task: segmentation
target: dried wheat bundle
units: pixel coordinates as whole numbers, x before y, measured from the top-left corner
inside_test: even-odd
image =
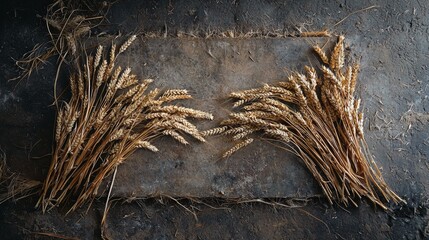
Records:
[[[58,110],[55,135],[55,146],[51,165],[43,187],[41,196],[38,203],[44,210],[62,203],[71,196],[78,196],[70,211],[75,209],[94,197],[103,179],[137,149],[141,148],[156,152],[158,148],[152,143],[155,138],[165,135],[170,136],[183,144],[188,144],[183,134],[189,135],[200,141],[205,141],[196,126],[190,122],[188,118],[201,119],[213,119],[212,115],[208,113],[175,105],[165,105],[176,100],[190,99],[191,97],[186,90],[174,89],[162,93],[157,89],[146,91],[152,79],[139,81],[136,75],[132,74],[130,68],[123,69],[119,66],[115,66],[116,57],[127,49],[137,36],[132,36],[117,50],[116,45],[112,46],[107,57],[105,57],[103,47],[99,46],[95,55],[86,58],[82,67],[73,72],[70,77],[71,99]]]
[[[360,101],[354,94],[359,68],[358,64],[345,67],[344,37],[340,36],[329,58],[322,49],[317,46],[313,48],[322,62],[318,70],[311,67],[305,67],[305,74],[293,73],[287,81],[272,85],[267,84],[260,88],[252,89],[231,93],[230,97],[235,99],[234,107],[239,108],[238,112],[230,113],[230,118],[222,122],[220,127],[203,132],[204,136],[220,134],[233,135],[233,139],[240,142],[225,153],[223,157],[228,157],[236,151],[252,142],[251,133],[261,132],[270,139],[285,143],[291,147],[285,148],[299,156],[319,183],[330,203],[334,201],[347,205],[351,203],[357,206],[356,198],[365,197],[386,210],[385,201],[392,201],[396,203],[403,200],[388,187],[370,154],[363,133],[363,113],[359,111]]]
[[[42,44],[36,44],[33,49],[22,56],[22,58],[16,61],[16,66],[22,70],[21,75],[10,80],[22,79],[29,77],[33,72],[38,70],[53,56],[59,55],[59,67],[64,62],[67,64],[74,62],[79,56],[81,45],[81,40],[91,32],[91,29],[100,24],[104,19],[103,15],[106,10],[106,3],[98,3],[85,0],[73,1],[75,0],[54,0],[47,8],[47,13],[44,18],[48,32],[50,37],[50,41]]]

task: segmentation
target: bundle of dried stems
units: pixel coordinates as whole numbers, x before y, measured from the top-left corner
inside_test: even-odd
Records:
[[[135,34],[118,48],[113,44],[105,60],[103,47],[99,46],[94,56],[86,57],[82,66],[70,75],[71,99],[58,110],[55,135],[55,146],[53,153],[52,162],[42,190],[41,196],[38,203],[44,211],[63,202],[73,196],[78,197],[70,210],[74,210],[95,196],[104,178],[138,148],[143,148],[155,152],[159,151],[151,142],[156,138],[163,135],[170,136],[183,144],[189,144],[182,134],[187,134],[200,141],[205,141],[199,130],[187,119],[213,119],[212,115],[208,113],[175,105],[164,105],[176,100],[190,99],[191,97],[186,90],[176,89],[168,90],[162,93],[157,89],[147,92],[148,85],[153,81],[149,79],[139,81],[136,75],[132,74],[130,68],[115,67],[115,60],[117,56],[125,51],[135,39]]]
[[[202,132],[204,136],[221,134],[232,135],[235,141],[242,140],[223,155],[227,158],[236,151],[252,142],[253,138],[249,137],[252,133],[261,132],[270,139],[282,142],[289,146],[284,148],[300,157],[317,181],[330,202],[336,201],[345,205],[352,204],[357,205],[356,198],[366,197],[374,203],[386,209],[385,201],[392,201],[396,203],[403,200],[389,188],[368,151],[368,147],[363,134],[363,113],[359,111],[360,101],[354,94],[359,68],[358,64],[345,66],[344,37],[340,36],[329,58],[320,47],[315,45],[314,49],[321,61],[319,69],[305,66],[305,74],[293,73],[287,81],[271,85],[265,84],[264,87],[231,93],[230,97],[235,99],[234,107],[241,110],[230,114],[230,118],[222,122],[220,127]]]
[[[79,56],[81,46],[79,41],[86,35],[90,34],[91,29],[98,25],[103,21],[105,12],[108,5],[88,0],[81,0],[77,1],[71,0],[55,0],[48,6],[46,15],[44,18],[50,38],[49,42],[41,44],[36,44],[33,49],[25,54],[21,59],[16,61],[16,64],[22,71],[21,75],[11,80],[20,79],[28,77],[35,71],[39,69],[47,62],[50,57],[57,55],[60,57],[59,68],[63,62],[67,63],[73,63]]]

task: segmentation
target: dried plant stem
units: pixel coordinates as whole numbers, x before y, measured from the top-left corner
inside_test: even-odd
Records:
[[[391,190],[384,180],[369,151],[363,133],[363,114],[359,109],[360,99],[356,99],[354,95],[359,65],[344,66],[344,37],[340,36],[329,58],[323,50],[317,46],[313,48],[321,60],[320,75],[312,67],[306,67],[306,76],[295,72],[291,75],[288,82],[280,82],[277,86],[265,85],[260,88],[231,93],[231,97],[235,99],[234,107],[240,107],[239,112],[230,114],[230,118],[222,122],[220,127],[203,132],[205,136],[220,134],[233,135],[234,141],[250,135],[255,132],[260,132],[272,139],[279,140],[292,147],[287,151],[292,151],[301,159],[320,185],[326,197],[331,203],[336,202],[346,205],[350,204],[357,205],[356,199],[365,197],[382,208],[387,209],[385,202],[390,201],[397,203],[403,200]],[[236,151],[252,142],[250,137],[248,140],[239,143],[225,153],[223,157],[228,157]]]
[[[114,69],[115,56],[125,51],[134,40],[136,36],[132,36],[129,40],[125,42],[117,54],[115,46],[111,48],[108,61],[103,56],[103,47],[99,47],[94,57],[90,56],[84,59],[84,63],[70,76],[71,85],[73,89],[71,99],[58,110],[55,134],[55,146],[51,165],[44,183],[41,195],[38,203],[44,211],[52,207],[57,206],[73,196],[77,197],[70,210],[72,211],[95,197],[103,180],[119,165],[138,149],[141,148],[156,152],[160,150],[151,142],[157,137],[165,135],[172,137],[182,144],[188,144],[183,135],[186,134],[200,141],[205,141],[198,129],[188,119],[213,119],[212,115],[204,112],[175,105],[164,105],[172,101],[192,98],[185,90],[167,90],[164,94],[160,94],[158,89],[147,92],[147,87],[153,80],[145,80],[140,83],[135,75],[131,74],[131,69],[118,67]]]
[[[46,25],[47,31],[50,37],[50,41],[43,44],[38,44],[29,52],[23,55],[21,59],[16,61],[16,64],[22,71],[20,75],[10,80],[14,80],[28,78],[35,71],[39,70],[50,57],[58,56],[60,63],[64,62],[68,64],[74,63],[79,56],[81,46],[81,39],[88,35],[93,27],[97,26],[103,21],[104,17],[98,14],[106,12],[101,3],[96,3],[98,6],[91,9],[83,9],[89,6],[79,1],[67,1],[67,5],[63,3],[66,1],[56,0],[51,3],[47,8],[47,13],[44,18]]]

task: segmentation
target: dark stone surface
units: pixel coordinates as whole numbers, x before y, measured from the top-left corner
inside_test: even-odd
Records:
[[[317,185],[300,161],[296,157],[277,147],[278,143],[270,143],[262,138],[252,145],[227,159],[221,159],[222,154],[234,145],[229,136],[208,137],[206,145],[193,140],[191,146],[183,146],[170,139],[159,139],[153,143],[160,149],[160,153],[152,153],[144,150],[138,151],[119,167],[113,191],[115,196],[127,197],[131,196],[142,197],[163,194],[174,196],[240,198],[279,197],[310,197],[320,194]],[[118,60],[118,65],[130,66],[133,71],[144,78],[152,76],[155,80],[151,87],[188,89],[195,98],[190,101],[183,101],[186,106],[211,112],[215,115],[214,121],[200,121],[196,124],[202,129],[212,128],[228,116],[232,103],[226,99],[230,92],[260,86],[264,83],[268,83],[286,79],[290,69],[302,69],[304,64],[308,62],[310,48],[308,44],[300,39],[182,39],[173,38],[165,39],[151,38],[136,41],[127,53]],[[312,58],[313,63],[317,59]]]
[[[360,58],[362,68],[358,91],[362,96],[367,119],[365,129],[371,151],[382,170],[386,180],[399,195],[407,200],[407,206],[392,206],[393,212],[386,213],[368,206],[363,202],[361,207],[344,209],[326,206],[323,200],[310,199],[306,207],[296,209],[274,208],[260,203],[229,205],[230,210],[215,210],[203,204],[191,203],[186,200],[180,202],[197,213],[198,220],[173,201],[142,200],[132,203],[117,202],[111,209],[108,219],[108,234],[116,239],[288,239],[423,239],[428,237],[429,227],[428,202],[429,142],[428,120],[429,88],[428,60],[429,56],[428,32],[429,20],[428,2],[422,1],[301,1],[260,1],[256,0],[216,1],[132,1],[118,1],[108,16],[112,23],[93,30],[94,35],[105,31],[110,34],[150,31],[175,35],[177,31],[192,32],[196,34],[210,29],[248,31],[257,29],[268,30],[279,29],[291,31],[296,27],[309,30],[317,30],[324,28],[346,35],[348,44],[356,58]],[[48,106],[52,101],[52,91],[55,63],[46,65],[40,74],[18,84],[6,82],[18,73],[11,58],[18,58],[35,44],[48,40],[43,21],[36,14],[43,15],[48,1],[35,3],[31,1],[2,1],[0,8],[0,54],[0,145],[8,157],[8,165],[17,172],[22,172],[31,177],[42,179],[49,164],[49,157],[37,158],[49,154],[51,143],[51,131],[53,123],[54,109]],[[64,209],[55,209],[46,215],[34,209],[34,198],[15,203],[8,203],[0,206],[0,232],[3,239],[25,239],[44,238],[38,232],[46,232],[86,239],[100,239],[100,222],[105,200],[96,201],[86,214],[86,208],[64,217]],[[219,199],[202,199],[214,207],[220,207]],[[253,155],[267,145],[260,141],[260,146],[252,146]],[[235,178],[223,172],[218,183]],[[186,164],[173,161],[165,164],[172,167]],[[376,8],[350,14],[375,4]],[[142,75],[147,76],[151,73],[142,71]],[[138,164],[130,160],[127,164]],[[342,23],[335,24],[347,17]]]

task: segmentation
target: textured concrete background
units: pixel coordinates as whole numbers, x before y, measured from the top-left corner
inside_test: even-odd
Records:
[[[335,32],[345,34],[355,57],[361,59],[362,70],[358,91],[364,100],[364,110],[367,117],[365,129],[371,151],[382,170],[386,180],[399,195],[407,200],[407,205],[392,207],[392,212],[386,213],[370,207],[363,201],[361,207],[344,209],[338,206],[328,207],[322,198],[309,198],[306,207],[296,209],[276,208],[258,203],[231,205],[224,205],[220,198],[204,199],[204,204],[183,200],[179,203],[196,212],[197,220],[174,201],[164,199],[137,200],[131,203],[118,202],[111,210],[108,219],[108,232],[116,239],[283,239],[287,238],[302,239],[423,239],[429,236],[428,192],[429,152],[428,110],[429,80],[428,70],[429,46],[429,4],[424,1],[268,1],[250,0],[218,1],[118,1],[108,16],[112,23],[93,30],[93,34],[105,33],[109,34],[151,32],[173,35],[178,31],[197,33],[210,29],[247,31],[280,29],[293,31],[294,27],[311,30],[326,28]],[[53,65],[47,65],[39,74],[17,86],[7,83],[7,79],[16,76],[17,72],[10,57],[18,58],[37,43],[48,40],[43,20],[36,15],[44,15],[47,0],[36,6],[33,1],[1,2],[0,49],[2,56],[0,63],[0,144],[8,156],[8,165],[16,171],[28,173],[28,176],[42,179],[49,164],[49,156],[41,157],[50,152],[54,108],[47,107],[52,101]],[[27,239],[42,238],[34,232],[47,232],[87,239],[98,239],[100,235],[100,219],[104,208],[103,199],[94,203],[86,214],[84,210],[65,216],[61,208],[44,215],[34,208],[34,198],[16,203],[10,203],[0,206],[0,231],[5,239]],[[378,6],[366,11],[354,12],[374,5]],[[347,17],[342,23],[335,24]]]
[[[271,143],[259,136],[260,140],[227,159],[221,159],[222,154],[234,145],[229,136],[207,137],[206,145],[193,140],[191,146],[183,146],[171,139],[159,139],[155,143],[161,151],[157,153],[151,153],[146,150],[138,151],[119,167],[113,191],[115,196],[127,197],[132,196],[143,197],[161,194],[174,196],[236,198],[283,197],[310,197],[320,194],[320,190],[301,162],[292,155],[274,145],[280,143]],[[286,79],[289,71],[302,68],[310,60],[317,62],[309,53],[311,49],[309,43],[300,39],[180,39],[175,38],[163,39],[150,39],[137,40],[131,49],[118,60],[119,65],[132,67],[134,73],[142,77],[153,77],[155,80],[152,87],[167,88],[187,88],[195,98],[190,101],[183,101],[186,106],[211,112],[215,115],[214,121],[198,121],[196,125],[203,129],[212,128],[227,117],[232,108],[232,102],[227,99],[229,92],[261,86],[264,83],[271,83]],[[319,39],[320,42],[325,42],[329,39]]]

